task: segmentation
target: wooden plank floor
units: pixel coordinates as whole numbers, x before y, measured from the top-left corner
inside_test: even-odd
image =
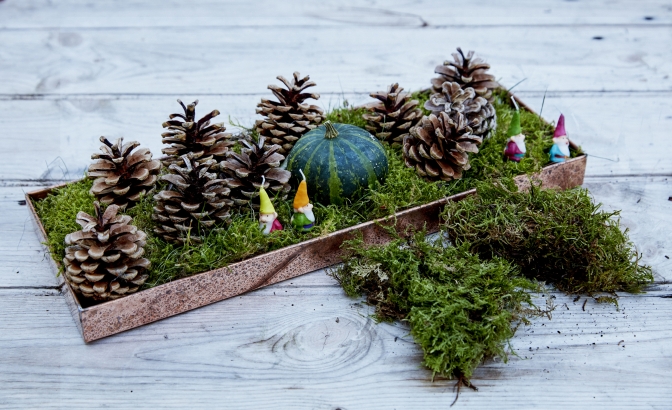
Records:
[[[323,270],[87,345],[83,343],[54,278],[22,200],[24,192],[80,176],[99,144],[97,136],[133,138],[159,153],[161,124],[177,106],[175,99],[199,99],[201,113],[214,108],[246,125],[255,120],[254,107],[276,75],[309,74],[318,84],[322,107],[366,101],[369,93],[396,81],[409,90],[427,86],[434,69],[458,47],[476,50],[491,63],[493,72],[505,85],[516,85],[517,95],[538,110],[550,121],[565,113],[570,136],[590,153],[585,186],[606,209],[622,209],[622,225],[657,276],[655,285],[642,295],[621,294],[620,308],[574,299],[553,291],[537,295],[537,302],[557,305],[552,320],[539,319],[519,331],[510,343],[515,354],[508,362],[491,361],[478,368],[473,381],[481,390],[464,392],[455,407],[513,409],[672,408],[672,200],[672,51],[672,3],[668,0],[535,0],[460,2],[418,0],[408,1],[149,1],[128,3],[31,0],[0,0],[0,378],[0,408],[146,408],[431,409],[448,407],[454,398],[452,380],[431,380],[431,374],[419,365],[422,356],[403,324],[375,324],[369,316],[372,310],[360,300],[350,300]]]

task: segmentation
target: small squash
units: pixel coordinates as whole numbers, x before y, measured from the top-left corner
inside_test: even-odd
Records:
[[[324,205],[333,204],[342,205],[346,199],[354,200],[364,193],[367,188],[383,182],[388,172],[388,160],[384,149],[380,142],[368,132],[356,126],[327,122],[303,135],[296,143],[287,158],[287,169],[292,172],[296,180],[300,180],[299,170],[302,169],[306,176],[309,195],[317,202]]]

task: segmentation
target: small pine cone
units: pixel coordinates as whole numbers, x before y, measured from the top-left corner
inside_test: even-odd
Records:
[[[210,124],[210,120],[220,114],[219,110],[214,110],[199,120],[195,122],[195,110],[198,100],[186,106],[178,98],[178,102],[182,107],[185,114],[174,113],[169,116],[170,120],[165,122],[161,125],[168,130],[162,134],[162,143],[171,145],[161,151],[168,156],[162,161],[165,166],[169,166],[174,163],[181,164],[181,156],[186,154],[200,161],[204,161],[211,158],[220,161],[224,159],[226,153],[234,143],[231,139],[231,134],[223,132],[226,130],[224,123]]]
[[[315,128],[322,122],[324,115],[322,110],[317,106],[304,103],[308,98],[319,99],[319,95],[314,93],[303,93],[306,89],[316,85],[313,81],[309,81],[309,76],[299,79],[299,72],[293,72],[293,80],[289,81],[282,76],[276,77],[285,85],[286,89],[275,85],[268,86],[279,102],[263,99],[257,106],[256,112],[267,118],[255,122],[255,128],[259,135],[267,137],[267,143],[280,145],[279,153],[286,156],[300,137],[307,132]]]
[[[454,61],[447,61],[435,68],[435,72],[439,77],[432,79],[432,88],[435,93],[441,92],[443,83],[447,81],[452,82],[457,82],[462,88],[471,87],[475,90],[476,94],[492,101],[492,90],[500,87],[493,75],[486,73],[490,69],[490,65],[480,58],[473,58],[475,51],[469,51],[466,57],[458,46],[457,53],[452,54]]]
[[[410,100],[410,93],[402,93],[403,88],[399,87],[398,82],[389,86],[386,92],[380,92],[369,94],[378,101],[368,104],[364,107],[373,112],[370,114],[364,114],[363,117],[368,122],[367,129],[380,140],[399,145],[403,142],[404,137],[408,135],[410,129],[418,123],[422,116],[422,111],[418,108],[419,102],[416,100]]]
[[[244,147],[239,154],[232,151],[227,152],[227,160],[220,163],[220,168],[226,179],[226,183],[231,190],[230,197],[238,207],[250,206],[255,210],[259,209],[259,201],[251,201],[259,195],[259,189],[263,181],[265,190],[269,191],[272,202],[277,198],[285,200],[290,189],[289,180],[292,172],[279,168],[285,157],[277,151],[282,148],[278,145],[265,145],[265,138],[261,135],[256,143],[248,137],[240,140]]]
[[[122,209],[132,206],[139,200],[141,196],[154,190],[162,164],[157,160],[153,160],[149,149],[143,148],[135,150],[140,144],[134,141],[123,145],[123,138],[119,138],[113,145],[106,138],[101,136],[100,140],[104,145],[100,147],[102,153],[95,153],[90,157],[95,160],[88,168],[88,178],[95,178],[90,193],[96,197],[102,204],[117,204]]]
[[[82,230],[66,235],[65,242],[67,246],[63,261],[65,269],[65,278],[76,293],[99,301],[115,299],[136,292],[145,282],[149,275],[145,273],[150,265],[149,259],[142,258],[147,235],[131,224],[131,216],[117,214],[121,207],[112,204],[102,213],[99,203],[95,202],[95,216],[82,212],[78,212],[76,222],[82,226]]]
[[[489,136],[491,131],[495,130],[497,125],[496,116],[496,112],[493,105],[483,97],[477,96],[473,88],[469,87],[463,88],[458,83],[452,82],[444,82],[440,92],[434,93],[430,97],[424,104],[424,108],[430,111],[436,115],[442,111],[447,113],[458,112],[464,114],[468,120],[468,125],[472,130],[472,134],[485,138]]]
[[[182,244],[189,240],[195,243],[201,243],[205,233],[216,228],[216,224],[230,222],[231,216],[229,211],[233,202],[228,198],[230,191],[225,180],[217,178],[217,162],[213,159],[199,161],[183,154],[182,159],[185,168],[181,167],[177,164],[170,165],[169,174],[161,176],[162,180],[170,183],[167,189],[160,192],[154,196],[156,203],[152,217],[157,223],[154,232],[168,242]]]
[[[440,111],[437,115],[433,114],[423,117],[419,125],[411,129],[410,135],[403,140],[403,151],[405,163],[409,167],[414,167],[419,175],[430,180],[441,180],[448,181],[461,178],[463,171],[470,169],[468,153],[478,153],[478,147],[482,142],[482,138],[471,134],[471,130],[464,115],[458,112],[450,114]]]

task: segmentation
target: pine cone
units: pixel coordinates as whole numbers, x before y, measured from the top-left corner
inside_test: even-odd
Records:
[[[447,81],[452,82],[457,82],[462,88],[471,87],[475,90],[476,94],[492,101],[492,90],[500,86],[493,75],[486,73],[490,69],[490,65],[480,58],[473,58],[474,52],[470,50],[465,58],[461,48],[457,48],[458,53],[452,53],[454,61],[447,61],[435,68],[435,72],[439,77],[432,79],[432,88],[435,93],[441,92],[443,83]]]
[[[438,115],[433,114],[423,117],[419,125],[411,129],[410,134],[403,140],[403,151],[405,162],[408,167],[414,167],[419,175],[431,180],[443,180],[447,181],[461,178],[463,171],[470,169],[468,153],[478,153],[478,147],[482,142],[482,138],[471,134],[471,130],[464,115],[458,112],[451,113],[439,112]]]
[[[102,213],[99,203],[95,202],[95,217],[83,212],[77,213],[76,222],[82,226],[82,230],[66,235],[65,242],[67,246],[63,261],[65,268],[65,278],[75,292],[95,300],[111,300],[136,292],[149,277],[145,272],[150,265],[149,259],[142,258],[146,241],[146,234],[130,224],[132,220],[130,216],[117,214],[121,208],[113,203]]]
[[[95,160],[88,168],[88,178],[96,178],[90,191],[102,204],[117,204],[122,209],[132,206],[139,200],[141,196],[150,192],[154,189],[161,166],[159,160],[152,160],[152,154],[148,148],[134,149],[140,145],[136,140],[123,145],[123,138],[119,138],[113,145],[106,138],[101,136],[100,140],[104,145],[99,148],[103,153],[95,153],[90,157]]]
[[[170,120],[161,125],[169,130],[162,134],[162,142],[171,146],[161,151],[169,157],[162,160],[165,166],[182,163],[181,156],[188,154],[193,158],[202,161],[213,158],[217,161],[225,159],[225,154],[234,143],[231,139],[231,134],[223,132],[226,130],[224,123],[210,124],[210,120],[220,114],[219,110],[214,110],[196,122],[195,117],[195,110],[198,100],[186,106],[178,98],[178,102],[182,107],[185,114],[174,113],[169,116]]]
[[[156,203],[152,217],[158,223],[154,232],[168,242],[180,244],[187,242],[187,238],[195,243],[201,243],[205,232],[215,228],[218,222],[230,222],[230,214],[229,210],[233,202],[228,198],[230,191],[224,179],[217,179],[217,162],[213,159],[199,161],[183,154],[182,159],[185,168],[180,167],[177,163],[170,165],[169,169],[171,173],[160,177],[171,185],[167,189],[154,196]]]
[[[252,199],[258,197],[260,187],[264,176],[265,180],[264,188],[269,191],[272,202],[275,196],[281,200],[285,200],[290,189],[289,180],[292,172],[279,168],[285,157],[278,152],[282,148],[278,145],[265,145],[265,138],[261,135],[256,143],[249,138],[239,140],[244,146],[239,154],[232,151],[227,152],[227,160],[220,163],[220,168],[226,177],[226,183],[231,190],[230,197],[237,206],[245,206],[250,204],[254,210],[260,209],[257,201],[251,203]]]
[[[457,82],[444,82],[440,92],[432,94],[428,100],[424,103],[424,108],[430,111],[436,115],[442,111],[447,113],[458,112],[465,115],[473,134],[480,137],[487,138],[496,128],[497,123],[496,118],[496,112],[492,104],[484,98],[480,96],[476,96],[474,89],[470,87],[462,88]]]
[[[379,92],[370,94],[370,96],[379,100],[375,102],[368,104],[365,107],[374,113],[370,114],[364,114],[363,117],[368,123],[365,128],[379,139],[388,143],[401,144],[405,136],[408,135],[409,129],[417,124],[422,116],[422,111],[418,108],[419,102],[416,100],[410,100],[410,93],[402,93],[403,88],[399,87],[398,82],[389,86],[386,92]]]
[[[306,89],[316,85],[313,81],[309,81],[309,75],[299,80],[299,72],[293,72],[293,81],[289,81],[282,76],[277,77],[287,88],[274,85],[267,86],[280,102],[264,99],[258,104],[256,112],[268,118],[255,121],[255,128],[260,135],[268,138],[268,143],[280,145],[279,153],[286,156],[299,138],[305,133],[321,123],[324,115],[322,110],[317,106],[302,103],[308,98],[319,99],[319,95],[312,93],[302,93]]]

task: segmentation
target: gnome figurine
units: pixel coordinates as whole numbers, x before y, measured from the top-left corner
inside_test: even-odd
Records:
[[[275,231],[284,229],[277,218],[278,215],[264,187],[265,183],[265,177],[262,176],[262,183],[259,194],[260,202],[260,207],[259,226],[265,236]]]
[[[566,133],[565,128],[564,114],[561,114],[559,118],[558,123],[554,132],[553,139],[553,145],[551,149],[549,154],[551,162],[558,163],[566,162],[565,161],[570,158],[569,144],[569,140]]]
[[[507,133],[509,140],[504,151],[504,157],[508,160],[518,162],[523,158],[526,152],[525,137],[522,133],[520,122],[520,115],[519,108],[513,96],[511,98],[516,108],[514,113]]]
[[[303,178],[299,185],[296,195],[293,202],[294,214],[291,219],[292,226],[298,231],[303,232],[307,232],[314,228],[315,218],[312,210],[313,206],[309,201],[307,190],[307,185],[305,176],[301,170],[299,170]]]

